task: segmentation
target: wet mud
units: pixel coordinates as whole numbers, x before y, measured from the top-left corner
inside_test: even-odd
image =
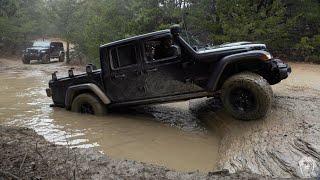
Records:
[[[234,119],[225,113],[222,108],[212,112],[212,107],[219,103],[217,100],[195,100],[191,102],[191,109],[206,123],[208,128],[222,135],[219,151],[219,159],[218,168],[231,170],[229,172],[237,172],[243,170],[247,170],[254,173],[266,175],[273,177],[289,178],[296,177],[301,178],[320,177],[320,70],[320,65],[292,63],[294,72],[289,79],[284,81],[280,84],[273,87],[274,95],[274,100],[271,111],[266,118],[256,121],[245,122]]]
[[[167,167],[179,171],[199,171],[205,173],[216,170],[227,169],[232,173],[243,171],[274,177],[317,177],[320,173],[320,65],[292,63],[293,73],[290,78],[273,87],[275,96],[271,111],[265,119],[247,122],[236,120],[225,113],[218,99],[202,99],[170,104],[147,106],[113,112],[107,116],[101,118],[89,116],[83,116],[66,111],[62,109],[50,108],[51,100],[45,96],[45,91],[51,72],[59,70],[60,76],[66,75],[68,67],[58,63],[54,63],[46,65],[35,64],[26,66],[17,61],[0,59],[0,124],[10,126],[26,127],[34,130],[48,141],[55,144],[81,148],[93,148],[113,158],[133,160]]]

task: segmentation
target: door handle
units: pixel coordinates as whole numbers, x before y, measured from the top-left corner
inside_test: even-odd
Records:
[[[143,86],[139,87],[138,88],[139,91],[143,91],[145,94],[148,90],[146,85]]]
[[[133,72],[138,76],[140,76],[144,73],[140,70],[137,70]]]
[[[114,78],[118,79],[122,79],[126,77],[126,75],[124,74],[118,74],[114,75]]]
[[[152,68],[154,69],[148,69],[145,71],[149,73],[150,72],[155,72],[159,70],[156,68]]]

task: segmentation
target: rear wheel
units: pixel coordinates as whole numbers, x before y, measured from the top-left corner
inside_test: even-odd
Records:
[[[262,118],[266,116],[270,109],[272,101],[273,94],[272,89],[269,83],[261,76],[257,74],[249,72],[245,72],[233,76],[226,81],[223,86],[222,89],[221,99],[226,110],[228,112],[234,117],[241,120],[254,120]]]
[[[71,109],[71,111],[83,114],[89,114],[93,115],[102,116],[106,114],[106,108],[104,104],[102,103],[98,97],[94,95],[89,93],[84,93],[86,94],[81,94],[76,97],[73,101]]]

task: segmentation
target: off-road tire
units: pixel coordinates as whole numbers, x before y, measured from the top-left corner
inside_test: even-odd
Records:
[[[235,75],[229,78],[223,85],[221,92],[221,99],[223,104],[226,111],[231,114],[234,118],[247,121],[252,120],[256,120],[265,117],[271,108],[273,93],[272,89],[269,83],[261,76],[257,74],[249,72],[244,72]],[[253,109],[247,110],[249,111],[240,110],[233,105],[234,100],[231,100],[235,91],[236,93],[238,89],[243,89],[248,92],[249,92],[251,96],[254,101]]]
[[[90,114],[98,116],[102,116],[106,114],[107,110],[106,111],[106,106],[101,101],[98,97],[93,94],[89,93],[83,93],[85,94],[81,94],[74,98],[73,103],[72,101],[71,111],[74,112],[85,114]],[[82,109],[84,105],[89,106],[87,105],[91,106],[92,110],[93,111],[89,113],[87,112],[83,112],[83,109]]]
[[[27,57],[23,56],[22,59],[23,64],[30,64],[30,59],[26,58]]]
[[[64,62],[65,60],[65,54],[63,53],[61,54],[60,54],[59,58],[59,62]]]
[[[46,54],[42,56],[41,62],[44,64],[46,64],[50,63],[50,55]]]

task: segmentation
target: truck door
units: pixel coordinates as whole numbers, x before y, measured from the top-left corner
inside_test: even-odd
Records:
[[[104,76],[105,88],[109,97],[111,98],[111,100],[118,103],[132,101],[142,99],[146,93],[143,90],[143,79],[141,71],[142,71],[141,66],[141,52],[139,46],[135,43],[130,43],[122,45],[107,50],[108,56],[107,60],[109,65],[110,65],[109,70]]]
[[[182,59],[179,54],[180,47],[173,42],[170,34],[163,37],[159,37],[147,40],[143,42],[144,70],[145,83],[146,95],[147,98],[153,98],[186,94],[201,91],[202,89],[192,83],[186,82],[186,73],[182,66]]]
[[[52,42],[51,44],[50,42],[50,51],[51,57],[55,57],[53,58],[58,57],[59,57],[60,51],[61,44],[60,46],[60,44],[56,42]]]

